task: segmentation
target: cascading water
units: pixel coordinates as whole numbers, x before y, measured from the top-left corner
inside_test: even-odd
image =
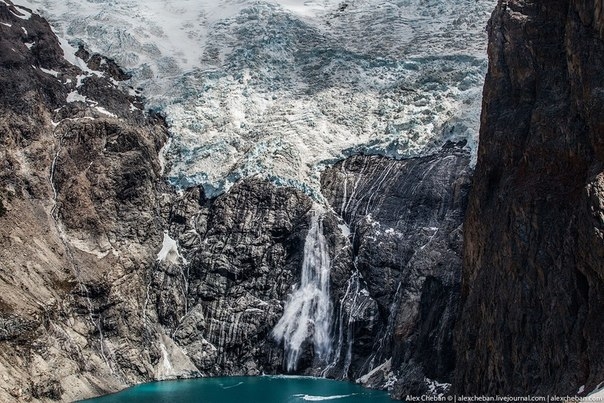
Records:
[[[323,226],[322,219],[314,209],[311,218],[311,224],[305,242],[301,281],[299,285],[290,296],[285,306],[283,315],[273,330],[273,336],[279,343],[283,342],[285,354],[285,364],[287,371],[295,371],[306,340],[312,339],[315,354],[321,361],[326,361],[331,353],[331,325],[332,307],[329,288],[331,264],[327,242],[323,234]]]

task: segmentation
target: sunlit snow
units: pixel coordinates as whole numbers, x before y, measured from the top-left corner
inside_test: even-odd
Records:
[[[141,87],[149,105],[165,113],[174,139],[165,155],[170,163],[165,174],[171,182],[182,187],[201,183],[209,195],[216,195],[243,176],[262,176],[278,184],[294,186],[316,196],[319,188],[319,173],[323,167],[352,153],[377,153],[398,157],[431,153],[447,140],[467,140],[469,148],[475,148],[479,122],[481,89],[486,69],[486,23],[495,0],[350,0],[265,0],[167,0],[163,1],[117,0],[103,2],[88,0],[16,0],[42,12],[63,39],[62,45],[71,61],[78,42],[113,59],[133,73],[132,86]]]
[[[163,238],[162,247],[157,256],[157,261],[162,262],[166,262],[170,264],[175,264],[180,263],[180,259],[184,260],[181,256],[178,250],[178,246],[176,241],[169,236],[166,231]]]

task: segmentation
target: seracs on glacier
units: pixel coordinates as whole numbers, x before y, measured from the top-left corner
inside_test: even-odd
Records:
[[[141,89],[150,107],[164,112],[173,138],[165,154],[168,162],[165,174],[172,183],[181,187],[202,184],[208,196],[216,196],[241,177],[260,176],[279,184],[297,187],[320,199],[319,176],[322,168],[348,155],[358,153],[385,154],[396,158],[429,154],[448,140],[467,141],[467,146],[475,150],[479,123],[481,89],[486,69],[486,20],[496,0],[349,0],[262,0],[164,0],[160,1],[122,0],[15,0],[47,17],[62,40],[70,61],[78,44],[110,57],[134,75],[129,84]]]

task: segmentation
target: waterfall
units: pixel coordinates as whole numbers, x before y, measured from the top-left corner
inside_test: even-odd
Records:
[[[303,348],[305,340],[312,339],[315,356],[324,362],[329,358],[331,351],[331,321],[332,305],[330,299],[329,285],[330,279],[330,262],[328,246],[323,233],[323,225],[321,217],[313,209],[311,217],[311,224],[305,241],[301,280],[299,285],[290,296],[285,306],[283,315],[273,330],[273,336],[279,343],[283,342],[285,354],[285,364],[288,371],[295,371]]]

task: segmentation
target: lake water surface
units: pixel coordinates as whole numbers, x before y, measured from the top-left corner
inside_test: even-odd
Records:
[[[320,378],[287,376],[263,376],[259,377],[226,377],[157,382],[139,385],[111,395],[84,401],[88,403],[116,403],[120,402],[135,403],[186,403],[190,402],[211,403],[287,403],[314,401],[324,401],[338,403],[393,403],[386,392],[366,389],[353,383],[329,380]]]

